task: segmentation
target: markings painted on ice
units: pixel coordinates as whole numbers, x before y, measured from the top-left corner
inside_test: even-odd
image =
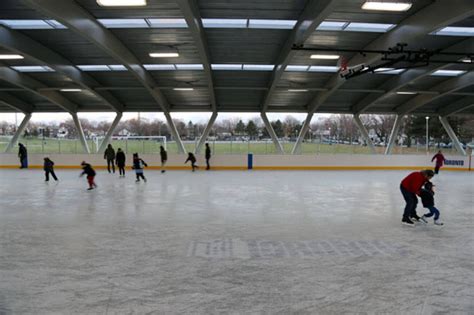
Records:
[[[224,238],[223,239],[203,240],[196,240],[190,243],[187,256],[192,257],[215,258],[237,258],[241,259],[270,258],[315,258],[323,256],[349,256],[353,257],[364,256],[385,256],[398,255],[405,256],[408,252],[401,246],[392,244],[378,240],[316,240],[294,241],[254,240],[247,240]]]

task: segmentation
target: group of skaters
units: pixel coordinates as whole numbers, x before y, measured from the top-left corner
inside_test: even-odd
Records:
[[[125,177],[126,157],[124,151],[120,148],[118,148],[116,153],[111,144],[109,144],[104,153],[104,158],[107,162],[107,169],[109,173],[115,173],[115,166],[117,166],[121,178]],[[144,168],[149,166],[143,159],[139,157],[138,153],[133,154],[132,168],[135,172],[136,178],[136,182],[140,182],[140,180],[147,181],[147,180],[144,174]],[[87,181],[89,186],[88,190],[91,190],[97,187],[97,186],[94,180],[96,173],[92,165],[84,161],[80,164],[83,170],[80,176],[86,175]],[[49,157],[45,157],[44,160],[43,168],[45,172],[45,181],[48,182],[51,176],[55,181],[59,181],[54,171],[54,162]],[[20,143],[18,156],[21,164],[20,168],[28,168],[27,155],[27,150],[25,146]],[[164,147],[160,145],[161,173],[165,173],[166,171],[165,167],[168,159],[168,154]],[[189,162],[191,163],[191,168],[193,172],[200,167],[196,166],[197,159],[193,153],[189,152],[185,164]],[[207,142],[205,145],[205,150],[206,170],[210,170],[211,150]]]
[[[434,204],[435,186],[430,180],[437,174],[438,174],[446,159],[440,150],[433,157],[431,161],[436,161],[435,166],[435,170],[425,170],[413,172],[404,178],[400,185],[400,189],[406,204],[402,218],[402,223],[410,226],[414,226],[416,222],[428,223],[427,219],[433,217],[435,225],[444,225],[439,219],[440,213]],[[116,152],[110,143],[104,153],[104,157],[107,161],[107,168],[109,173],[115,173],[115,166],[118,166],[120,177],[125,177],[126,156],[122,149],[118,148]],[[140,182],[141,178],[145,183],[147,181],[144,175],[144,168],[149,165],[139,157],[138,153],[133,154],[132,168],[135,172],[136,178],[136,182]],[[83,161],[81,165],[83,171],[80,176],[86,175],[89,187],[88,191],[97,187],[94,180],[96,173],[90,164]],[[49,181],[50,174],[56,182],[58,179],[54,171],[54,162],[49,158],[45,156],[44,161],[45,181]],[[27,168],[28,164],[26,147],[20,143],[18,156],[21,164],[20,168]],[[168,158],[167,151],[160,145],[161,173],[165,173],[165,167]],[[196,164],[197,159],[193,153],[189,152],[185,164],[191,162],[191,168],[193,172],[199,168]],[[420,197],[424,208],[428,208],[429,212],[419,217],[416,211],[418,201],[418,197]],[[206,171],[210,169],[209,161],[211,157],[211,152],[208,142],[205,146]]]

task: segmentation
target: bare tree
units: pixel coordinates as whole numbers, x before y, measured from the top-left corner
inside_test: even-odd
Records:
[[[395,121],[395,115],[369,115],[369,125],[371,129],[373,129],[379,140],[387,142],[389,136],[392,128]]]
[[[301,123],[294,117],[290,115],[287,115],[284,120],[283,125],[285,136],[290,137],[297,136],[297,134],[301,128]]]

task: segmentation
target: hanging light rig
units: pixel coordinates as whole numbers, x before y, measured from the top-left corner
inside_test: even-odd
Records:
[[[368,73],[383,72],[378,69],[391,67],[391,71],[398,69],[408,69],[428,66],[431,63],[443,63],[461,64],[472,63],[474,53],[448,52],[442,52],[442,50],[430,50],[426,49],[412,50],[406,50],[407,43],[397,43],[397,45],[386,50],[370,50],[348,49],[339,49],[320,47],[316,47],[300,45],[293,45],[292,49],[296,50],[318,52],[347,53],[357,53],[365,57],[369,54],[378,54],[381,56],[380,61],[377,65],[369,66],[362,64],[351,66],[346,65],[340,69],[339,75],[343,78],[348,79]],[[449,56],[445,59],[436,59],[435,56]]]

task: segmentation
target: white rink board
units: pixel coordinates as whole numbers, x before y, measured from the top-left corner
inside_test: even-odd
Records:
[[[261,168],[278,169],[278,167],[289,168],[334,167],[343,167],[378,168],[431,168],[435,165],[431,161],[432,155],[329,155],[253,155],[253,167],[256,169]],[[50,154],[49,157],[54,161],[57,166],[78,167],[82,161],[86,161],[92,165],[101,167],[107,164],[102,154]],[[211,159],[211,165],[217,169],[221,167],[247,168],[247,155],[214,155]],[[447,155],[446,160],[455,161],[456,165],[445,165],[451,169],[468,169],[470,156],[459,156]],[[168,159],[167,166],[180,168],[185,166],[186,155],[169,154]],[[14,154],[0,154],[0,167],[5,166],[14,167],[18,165],[18,157]],[[161,164],[159,154],[144,154],[139,156],[144,159],[151,167],[159,167]],[[41,167],[45,155],[41,154],[29,154],[29,164],[37,167]],[[203,156],[199,155],[197,165],[205,165],[205,161]],[[131,165],[132,157],[130,153],[127,157],[127,165]]]

